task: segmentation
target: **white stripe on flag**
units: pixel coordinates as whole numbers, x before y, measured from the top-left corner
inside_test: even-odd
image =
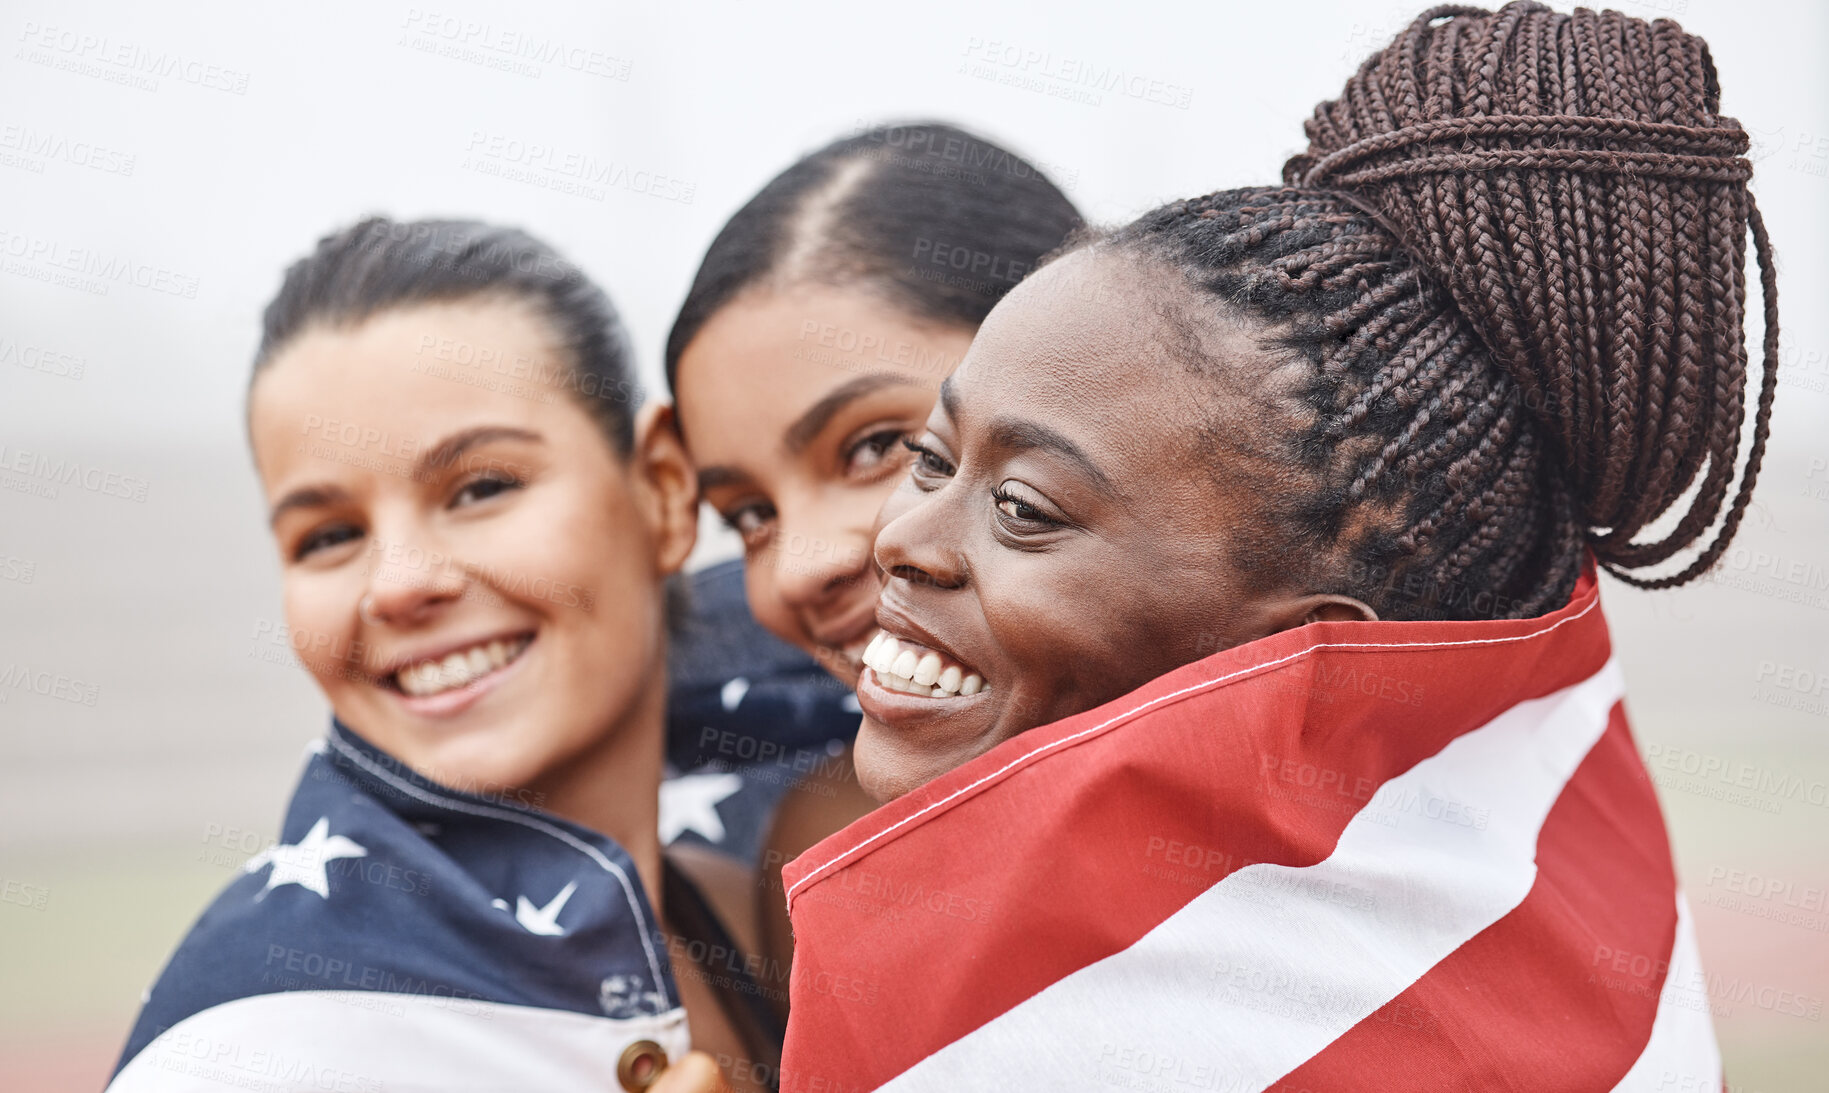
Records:
[[[1641,1055],[1616,1088],[1616,1093],[1636,1093],[1655,1090],[1689,1093],[1714,1093],[1721,1088],[1722,1065],[1714,1032],[1706,983],[1686,900],[1679,891],[1677,899],[1678,925],[1651,1035]]]
[[[629,1042],[654,1040],[675,1060],[688,1049],[689,1036],[682,1008],[654,1017],[618,1020],[571,1012],[443,996],[355,991],[290,991],[241,998],[192,1015],[160,1035],[131,1060],[108,1087],[107,1093],[194,1093],[240,1091],[387,1091],[530,1090],[597,1093],[613,1088],[618,1060]]]
[[[1221,880],[1125,950],[1072,973],[911,1067],[882,1088],[893,1090],[1133,1087],[1139,1082],[1214,1091],[1261,1090],[1325,1048],[1523,900],[1535,880],[1539,828],[1576,768],[1603,732],[1624,688],[1621,672],[1612,660],[1587,681],[1513,707],[1387,783],[1346,826],[1332,856],[1309,868],[1251,865]]]

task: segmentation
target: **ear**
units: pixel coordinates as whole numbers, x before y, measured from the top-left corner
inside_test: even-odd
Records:
[[[1317,622],[1362,621],[1377,621],[1377,614],[1370,606],[1357,599],[1339,594],[1317,593],[1275,599],[1261,617],[1264,622],[1255,636],[1260,637]]]
[[[1302,614],[1300,625],[1318,622],[1366,621],[1378,621],[1377,613],[1369,605],[1355,598],[1336,594],[1314,594],[1297,600]]]
[[[671,403],[655,402],[644,407],[636,417],[632,464],[645,495],[645,507],[654,539],[656,571],[663,577],[679,571],[696,542],[698,497],[696,472],[686,453]]]

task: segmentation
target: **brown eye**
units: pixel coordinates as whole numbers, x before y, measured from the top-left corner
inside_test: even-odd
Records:
[[[301,539],[293,550],[292,557],[294,561],[301,561],[311,555],[359,538],[364,534],[361,529],[349,524],[335,524],[312,530]]]
[[[904,440],[905,434],[899,429],[877,431],[863,438],[847,453],[845,470],[847,475],[865,475],[881,469],[894,460],[896,446]]]
[[[742,538],[746,549],[756,549],[768,532],[769,526],[776,514],[773,506],[765,502],[757,502],[738,507],[720,514],[722,521]]]
[[[1011,483],[1007,482],[992,491],[995,506],[1006,529],[1018,533],[1033,533],[1063,526],[1067,522],[1044,511],[1039,501],[1026,498],[1013,491]]]
[[[1021,500],[1011,497],[1002,497],[998,502],[998,508],[1014,519],[1026,521],[1038,521],[1043,518],[1041,513]]]
[[[512,478],[498,474],[490,474],[473,479],[463,485],[453,496],[449,507],[454,508],[476,503],[505,492],[522,487],[522,483]]]
[[[932,480],[952,477],[956,472],[956,466],[934,450],[915,440],[905,437],[900,441],[904,447],[915,455],[915,460],[911,468],[911,475],[917,482],[933,488]]]

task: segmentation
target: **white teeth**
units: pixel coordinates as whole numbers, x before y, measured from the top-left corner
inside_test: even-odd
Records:
[[[397,678],[402,689],[411,694],[426,693],[437,688],[436,680],[429,677],[428,673],[423,670],[430,666],[424,665],[413,665],[399,672]]]
[[[895,658],[899,647],[898,640],[881,631],[880,641],[874,642],[866,652],[864,660],[867,665],[879,671],[888,671]]]
[[[940,674],[942,663],[940,655],[930,652],[920,658],[912,676],[913,680],[917,683],[926,686],[932,686]]]
[[[877,678],[885,687],[891,690],[930,697],[930,688],[919,685],[906,678],[890,673],[879,673]]]
[[[939,654],[911,644],[907,647],[883,630],[867,646],[861,657],[864,664],[874,670],[877,682],[887,689],[927,697],[948,697],[958,694],[969,695],[987,689],[981,676],[955,664],[950,664]]]
[[[401,690],[410,695],[421,696],[433,694],[463,686],[512,662],[526,647],[530,639],[522,638],[508,641],[496,640],[449,654],[441,660],[419,662],[396,671],[394,679]]]

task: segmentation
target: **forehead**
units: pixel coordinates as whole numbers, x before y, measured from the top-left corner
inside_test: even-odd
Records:
[[[700,469],[740,470],[755,479],[767,479],[792,468],[827,466],[835,451],[818,437],[836,437],[886,417],[914,422],[924,419],[940,391],[940,380],[957,367],[972,337],[967,328],[919,321],[866,292],[818,285],[786,285],[747,292],[719,309],[685,347],[675,379],[681,428]]]
[[[916,403],[923,414],[937,396],[940,382],[961,360],[970,333],[955,327],[921,322],[864,292],[815,284],[757,290],[740,296],[712,316],[683,352],[675,382],[681,416],[686,420],[688,439],[699,456],[765,433],[780,441],[783,427],[829,393],[869,375],[894,379],[894,384],[880,389],[881,396]]]
[[[502,423],[531,424],[570,408],[566,356],[555,346],[549,325],[527,306],[509,301],[478,300],[411,306],[384,311],[351,327],[309,327],[279,352],[254,384],[249,407],[258,444],[263,429],[293,421],[332,417],[354,425],[432,440],[461,420],[483,418]]]
[[[1214,337],[1207,322],[1190,323],[1187,316],[1198,304],[1172,274],[1090,247],[1053,262],[1020,284],[988,317],[952,382],[963,417],[1016,416],[1047,423],[1090,451],[1104,451],[1107,464],[1146,467],[1188,463],[1204,430],[1225,426],[1230,356],[1250,351],[1249,338]],[[1189,363],[1196,352],[1210,363],[1198,370]]]

